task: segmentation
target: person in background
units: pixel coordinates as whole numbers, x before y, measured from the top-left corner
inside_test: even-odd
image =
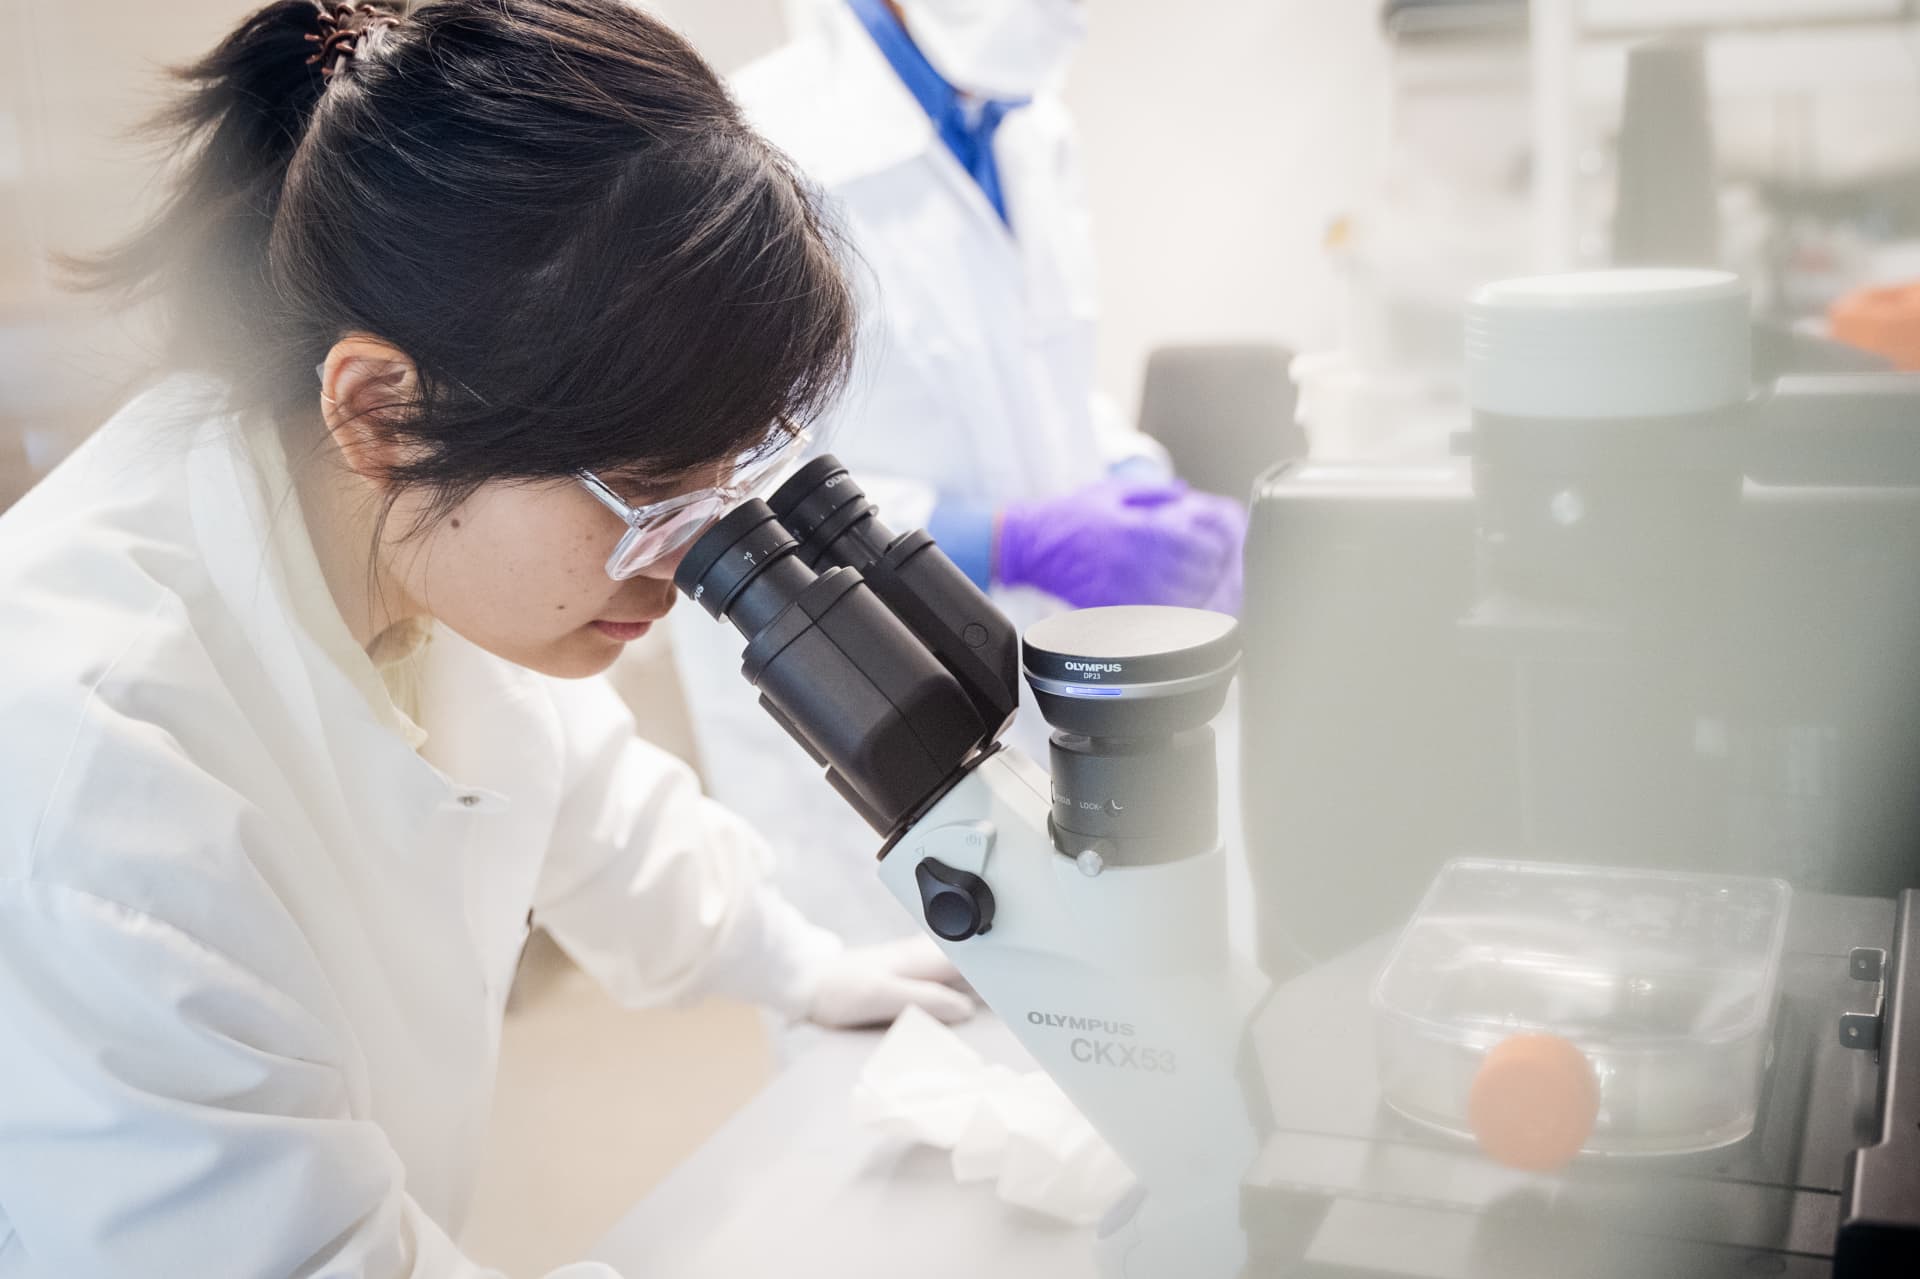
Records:
[[[767,888],[760,837],[699,791],[688,768],[644,743],[600,672],[672,605],[671,573],[692,538],[773,474],[844,378],[854,298],[813,198],[682,39],[621,0],[441,0],[409,8],[280,0],[257,11],[183,77],[184,95],[164,118],[181,160],[166,203],[147,229],[85,269],[93,282],[158,300],[167,333],[165,372],[0,520],[0,1279],[122,1275],[478,1279],[456,1245],[489,1112],[505,1002],[523,944],[536,924],[628,1005],[724,992],[832,1026],[887,1020],[912,1002],[955,1020],[973,1007],[934,948],[848,949]]]
[[[1123,425],[1094,387],[1095,300],[1092,238],[1070,118],[1057,93],[1088,16],[1084,0],[800,0],[793,10],[796,40],[732,78],[747,116],[818,185],[864,265],[860,345],[850,392],[823,421],[821,432],[897,530],[921,526],[1022,628],[1064,605],[1170,604],[1238,611],[1244,512],[1234,501],[1186,488],[1153,441]],[[785,888],[818,916],[864,938],[896,934],[912,923],[872,881],[873,835],[839,805],[801,753],[754,706],[730,647],[717,644],[690,614],[674,625],[675,648],[710,786],[777,839]],[[1044,741],[1030,712],[1021,731],[1030,750]]]

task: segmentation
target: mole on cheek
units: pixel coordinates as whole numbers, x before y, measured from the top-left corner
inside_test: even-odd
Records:
[[[461,522],[456,516],[450,520],[451,528],[456,530],[461,527]]]

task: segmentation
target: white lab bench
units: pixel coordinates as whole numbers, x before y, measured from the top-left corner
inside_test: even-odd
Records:
[[[1735,1146],[1651,1165],[1591,1163],[1521,1182],[1460,1143],[1406,1123],[1381,1106],[1372,1053],[1330,1054],[1325,1045],[1367,1043],[1371,1015],[1365,992],[1391,938],[1385,935],[1278,987],[1252,1029],[1271,1105],[1268,1142],[1247,1181],[1254,1215],[1254,1274],[1424,1276],[1428,1279],[1534,1279],[1546,1273],[1602,1279],[1742,1279],[1759,1274],[1818,1279],[1829,1274],[1851,1152],[1873,1139],[1879,1063],[1841,1043],[1838,1018],[1863,998],[1849,955],[1861,945],[1896,951],[1893,901],[1802,893],[1789,916],[1781,1009],[1767,1095],[1753,1136]],[[854,1124],[849,1094],[879,1035],[821,1032],[766,1089],[618,1225],[590,1255],[649,1279],[906,1279],[1094,1279],[1094,1231],[1061,1226],[1000,1202],[988,1186],[955,1184],[945,1152],[907,1146]],[[962,1038],[990,1060],[1027,1070],[1033,1063],[1001,1023],[985,1012],[961,1029]]]
[[[945,1152],[878,1135],[853,1121],[849,1099],[861,1068],[880,1040],[879,1032],[835,1032],[816,1035],[766,1088],[622,1219],[588,1254],[628,1275],[676,1279],[896,1279],[910,1275],[918,1279],[1091,1279],[1095,1272],[1092,1229],[1066,1226],[1000,1201],[989,1184],[956,1184]],[[984,1012],[960,1029],[962,1038],[988,1059],[1018,1069],[1034,1069],[1031,1059],[998,1019]]]

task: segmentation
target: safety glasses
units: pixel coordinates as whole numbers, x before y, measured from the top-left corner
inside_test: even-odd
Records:
[[[758,449],[742,458],[727,482],[640,506],[629,505],[592,471],[577,471],[578,481],[603,505],[620,517],[627,527],[606,564],[606,571],[613,580],[626,580],[669,557],[742,502],[770,495],[791,473],[805,457],[811,437],[803,430],[774,450]]]
[[[741,456],[727,482],[641,506],[630,505],[592,471],[576,471],[577,480],[603,505],[620,517],[627,527],[605,567],[613,580],[626,580],[673,554],[743,501],[769,496],[805,458],[813,441],[813,433],[803,430],[769,441]],[[489,402],[456,379],[454,383],[484,406]],[[314,370],[324,384],[325,362]]]

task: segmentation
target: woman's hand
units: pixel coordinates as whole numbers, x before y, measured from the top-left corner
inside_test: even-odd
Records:
[[[846,1028],[890,1024],[908,1005],[917,1005],[944,1023],[955,1023],[971,1018],[977,1006],[974,996],[952,964],[931,940],[921,935],[891,942],[843,950],[824,962],[806,1013],[810,1020],[825,1027]]]

